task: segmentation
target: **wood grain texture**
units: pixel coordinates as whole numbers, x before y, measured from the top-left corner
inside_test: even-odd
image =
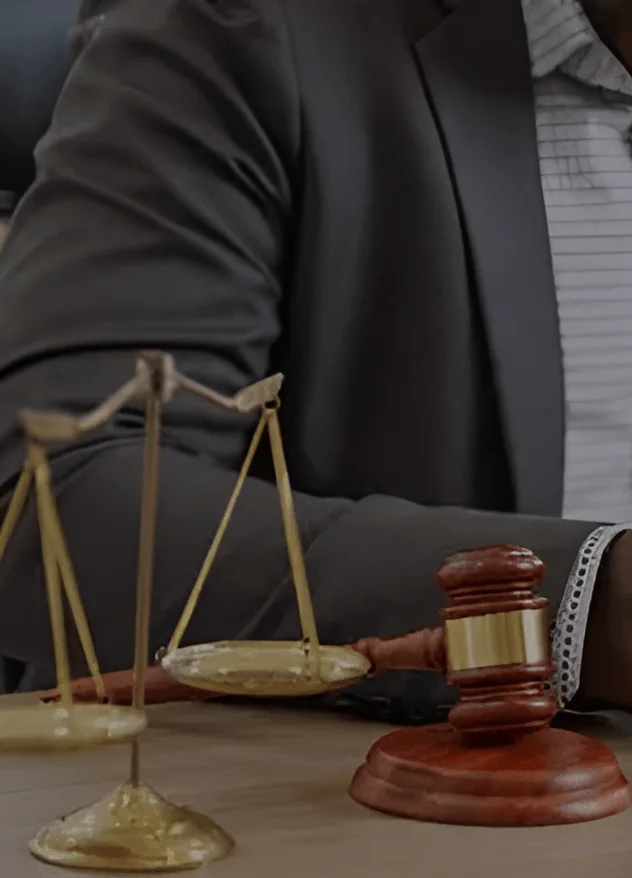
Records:
[[[370,660],[373,675],[395,670],[434,670],[444,673],[446,669],[445,636],[443,626],[418,630],[405,635],[391,638],[367,637],[358,641],[351,646]]]
[[[229,707],[214,703],[150,708],[150,728],[144,737],[143,764],[146,777],[163,795],[210,815],[237,838],[237,850],[226,860],[193,874],[226,878],[278,878],[283,875],[311,878],[395,875],[399,878],[508,878],[551,878],[629,878],[632,859],[632,810],[602,821],[575,826],[505,830],[420,823],[389,817],[356,805],[347,794],[348,781],[372,742],[386,731],[382,725],[329,714],[285,710],[262,706]],[[56,757],[3,757],[0,761],[0,844],[4,875],[14,878],[74,878],[78,873],[54,870],[31,859],[25,845],[43,824],[99,798],[125,778],[129,755],[125,746]],[[632,721],[625,717],[601,718],[585,718],[581,728],[610,742],[626,772],[632,772]],[[15,699],[0,699],[0,708],[13,704]]]
[[[616,757],[606,745],[570,732],[549,727],[560,706],[547,686],[553,671],[549,654],[546,600],[533,592],[546,571],[542,562],[528,550],[514,546],[495,546],[460,553],[447,559],[437,577],[450,602],[443,612],[446,628],[447,678],[459,690],[460,700],[449,713],[447,725],[397,731],[378,740],[351,782],[350,793],[357,802],[381,811],[422,821],[485,826],[542,826],[595,820],[621,812],[631,803],[630,788],[617,763]],[[532,628],[522,628],[525,618],[538,621]]]
[[[490,733],[511,735],[536,731],[547,727],[559,709],[557,699],[546,687],[553,674],[547,642],[546,655],[542,661],[455,670],[448,666],[448,681],[459,690],[460,700],[450,713],[449,720],[457,728],[473,737]],[[446,559],[438,573],[438,581],[448,598],[448,605],[442,612],[445,622],[476,617],[546,609],[548,601],[535,592],[545,573],[545,564],[530,551],[521,547],[506,545],[482,548],[461,552]]]
[[[403,817],[442,823],[489,826],[547,826],[596,820],[619,813],[630,805],[630,789],[611,750],[602,742],[562,729],[545,729],[520,738],[502,747],[491,744],[472,747],[448,724],[418,729],[402,729],[382,738],[370,751],[365,764],[356,773],[350,788],[351,797],[363,804]]]

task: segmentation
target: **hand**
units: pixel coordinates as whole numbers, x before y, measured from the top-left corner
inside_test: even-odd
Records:
[[[589,709],[615,709],[632,710],[632,531],[627,531],[612,544],[604,561],[592,600],[584,648],[580,688],[577,707]]]

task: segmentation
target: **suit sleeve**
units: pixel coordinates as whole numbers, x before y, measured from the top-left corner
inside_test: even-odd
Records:
[[[229,393],[267,374],[271,349],[279,336],[282,288],[288,269],[300,150],[300,109],[289,44],[281,15],[273,0],[99,0],[85,5],[91,12],[74,36],[80,51],[56,110],[52,126],[37,152],[37,180],[16,214],[0,267],[0,410],[31,402],[79,407],[98,402],[106,390],[129,373],[132,351],[145,344],[195,354],[195,377]],[[578,550],[593,528],[588,524],[422,507],[390,497],[369,497],[357,502],[295,495],[322,638],[342,644],[368,634],[387,635],[437,623],[442,600],[433,576],[444,555],[464,547],[507,542],[523,544],[539,554],[548,565],[546,591],[556,612]],[[274,597],[287,573],[282,533],[268,524],[277,517],[277,496],[265,485],[249,482],[237,531],[227,542],[214,587],[253,595],[251,633],[262,633],[257,621],[274,615],[270,636],[293,636],[295,609]],[[213,468],[203,481],[218,507],[207,509],[206,526],[216,523],[230,486],[227,471],[239,462],[248,435],[243,426],[218,420],[203,423]],[[2,651],[28,661],[38,659],[22,636],[11,645],[21,601],[34,605],[26,590],[4,599]],[[401,700],[437,704],[451,696],[431,682],[408,684],[402,676],[399,683],[373,683],[372,698],[391,697],[396,689]],[[126,472],[97,483],[122,522],[131,505],[112,495],[130,490]],[[81,513],[66,523],[81,554]],[[36,637],[34,621],[29,641],[35,653],[46,640]],[[104,379],[93,368],[100,363]]]
[[[51,128],[37,148],[37,179],[15,215],[0,268],[0,368],[12,371],[35,360],[90,350],[133,349],[145,344],[196,352],[206,379],[221,390],[234,391],[267,373],[270,348],[278,338],[281,291],[286,270],[293,200],[293,176],[299,149],[299,111],[284,30],[274,0],[110,0],[85,5],[88,13],[74,37],[80,51],[57,104]]]

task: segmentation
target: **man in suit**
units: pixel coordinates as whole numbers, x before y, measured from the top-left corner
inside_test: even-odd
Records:
[[[632,281],[632,173],[628,129],[632,122],[632,88],[626,2],[559,0],[95,0],[85,5],[78,56],[38,155],[38,178],[17,213],[0,265],[0,484],[5,497],[14,484],[23,449],[15,415],[24,406],[86,411],[130,376],[136,349],[153,347],[173,352],[182,372],[228,394],[276,370],[287,374],[281,417],[322,641],[344,644],[366,634],[390,635],[437,622],[441,599],[433,574],[445,554],[464,547],[509,542],[526,545],[546,560],[561,699],[578,695],[621,706],[632,705],[628,521],[632,519],[631,375]],[[57,457],[54,468],[59,503],[104,670],[130,666],[143,418],[131,408],[118,417],[107,434]],[[151,649],[163,645],[181,609],[233,483],[252,425],[179,397],[166,409]],[[238,637],[293,638],[297,628],[275,491],[265,479],[251,479],[188,634],[189,642]],[[52,684],[51,651],[33,511],[22,521],[0,573],[0,648],[25,687]],[[376,712],[398,705],[416,718],[434,718],[453,695],[437,680],[403,673],[355,691]]]

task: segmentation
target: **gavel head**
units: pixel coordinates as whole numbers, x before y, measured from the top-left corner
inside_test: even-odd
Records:
[[[449,718],[453,726],[470,737],[516,737],[548,726],[558,709],[558,701],[548,688],[553,670],[550,657],[547,600],[533,592],[545,574],[544,563],[528,550],[515,546],[495,546],[458,553],[448,558],[438,573],[439,584],[448,596],[448,606],[443,612],[446,639],[447,679],[460,691],[460,702],[452,709]]]

